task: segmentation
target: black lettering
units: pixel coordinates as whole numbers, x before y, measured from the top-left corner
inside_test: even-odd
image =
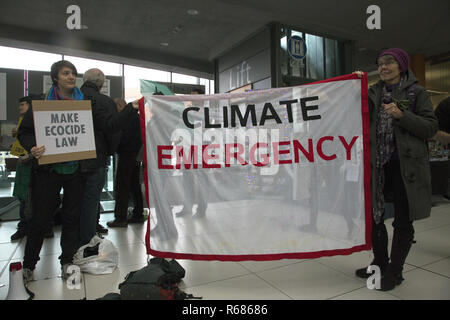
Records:
[[[238,105],[231,105],[231,127],[236,127],[236,114],[239,119],[241,126],[244,127],[247,125],[248,118],[251,113],[252,124],[253,126],[257,126],[257,121],[256,116],[255,105],[251,104],[247,105],[246,110],[244,117],[243,118]]]
[[[262,113],[261,118],[259,125],[264,125],[264,124],[267,119],[273,119],[279,124],[283,123],[282,122],[271,103],[265,103]],[[270,110],[271,115],[268,116],[267,113],[268,110]]]
[[[77,144],[77,137],[69,137],[67,138],[69,142],[70,147],[71,146],[76,146]]]
[[[308,111],[314,110],[318,110],[319,105],[314,105],[308,106],[307,107],[306,102],[313,101],[315,101],[319,99],[318,96],[312,96],[314,97],[301,98],[300,100],[302,111],[302,116],[304,121],[315,120],[321,119],[321,117],[320,115],[308,116]]]
[[[287,109],[289,123],[293,123],[292,109],[291,105],[298,102],[298,99],[293,99],[295,100],[280,101],[279,104],[282,105],[286,105],[286,109]]]
[[[221,127],[221,123],[213,124],[210,123],[209,108],[204,108],[205,124],[205,128],[219,128]]]
[[[51,123],[59,123],[58,116],[58,114],[51,114]]]
[[[228,109],[225,105],[223,108],[223,118],[224,124],[223,122],[223,127],[226,128],[228,127]]]
[[[187,116],[189,111],[193,110],[197,112],[201,109],[197,107],[189,107],[183,110],[183,121],[185,125],[189,128],[194,129],[194,125],[193,124],[189,122],[188,116]]]

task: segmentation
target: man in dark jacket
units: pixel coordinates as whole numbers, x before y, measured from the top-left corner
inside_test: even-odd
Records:
[[[142,146],[141,132],[140,127],[140,118],[136,113],[132,120],[122,132],[120,143],[117,152],[119,156],[117,170],[115,185],[115,219],[106,224],[110,227],[127,227],[128,223],[139,223],[144,222],[143,209],[143,197],[139,181],[140,177],[140,165],[137,159],[138,154]],[[133,198],[134,208],[131,216],[128,220],[128,201],[130,192]],[[117,99],[117,110],[121,110],[126,103],[124,100]]]
[[[100,122],[105,118],[118,117],[118,113],[114,102],[109,96],[99,93],[104,83],[105,77],[102,71],[94,68],[86,71],[83,77],[84,83],[81,89],[86,99],[92,100],[93,110],[94,133],[95,138],[97,157],[96,161],[90,161],[89,174],[87,177],[81,208],[80,221],[80,246],[87,244],[95,234],[96,232],[106,233],[108,230],[99,224],[99,206],[101,193],[105,183],[106,174],[109,163],[110,156],[114,153],[120,141],[120,131],[114,133],[111,128]]]

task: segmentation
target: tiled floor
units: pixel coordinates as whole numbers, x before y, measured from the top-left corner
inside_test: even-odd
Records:
[[[181,286],[187,292],[208,300],[248,300],[333,299],[372,299],[396,300],[403,299],[450,299],[450,201],[440,198],[429,219],[415,222],[417,243],[413,247],[406,262],[403,283],[390,292],[383,292],[367,289],[365,281],[354,276],[354,270],[365,265],[371,261],[372,253],[365,251],[346,256],[338,256],[309,260],[285,260],[262,262],[251,261],[239,262],[197,261],[179,260],[187,272]],[[41,253],[41,259],[35,271],[36,280],[30,283],[28,288],[36,294],[35,299],[95,299],[111,292],[119,292],[118,285],[130,271],[138,270],[146,265],[147,258],[144,241],[146,225],[131,225],[126,229],[110,229],[108,237],[119,250],[119,267],[110,275],[94,275],[84,274],[80,289],[69,289],[59,276],[60,268],[58,257],[61,251],[59,243],[61,233],[59,228],[55,228],[55,238],[45,240]],[[0,299],[4,300],[8,292],[9,278],[8,266],[11,262],[20,261],[23,257],[25,241],[11,243],[8,238],[15,231],[17,222],[1,222],[0,230]],[[101,221],[104,225],[112,218],[112,214],[102,214]],[[392,235],[391,219],[387,223],[390,238]]]

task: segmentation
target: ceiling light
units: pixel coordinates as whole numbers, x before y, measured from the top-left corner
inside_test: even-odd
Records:
[[[199,14],[199,11],[194,9],[190,9],[186,11],[188,12],[187,13],[190,15],[194,16]]]
[[[163,46],[167,46],[170,44],[167,42],[161,42],[160,45]]]

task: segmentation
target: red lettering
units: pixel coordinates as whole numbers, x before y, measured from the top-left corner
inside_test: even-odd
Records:
[[[326,136],[321,138],[320,138],[317,144],[317,152],[321,158],[327,161],[333,160],[337,158],[338,157],[334,154],[330,156],[328,156],[323,153],[322,146],[323,142],[327,140],[333,141],[335,137],[331,136]]]
[[[308,139],[308,151],[306,151],[306,150],[298,140],[293,140],[294,155],[294,159],[295,163],[299,163],[299,153],[298,151],[299,149],[308,160],[310,162],[314,162],[314,154],[313,143],[312,139]]]
[[[290,153],[290,149],[286,149],[282,150],[279,149],[279,146],[287,145],[289,146],[291,142],[289,141],[283,141],[279,142],[274,142],[272,143],[274,156],[274,163],[277,164],[291,164],[292,162],[292,160],[291,159],[287,160],[279,160],[279,155],[288,154]]]
[[[203,145],[202,148],[203,152],[202,153],[202,168],[219,168],[222,166],[219,164],[208,164],[207,161],[210,160],[215,160],[219,159],[218,155],[216,154],[211,155],[208,153],[209,149],[213,149],[220,148],[220,145],[218,144],[211,144],[209,145]]]
[[[358,136],[354,136],[350,144],[348,144],[343,136],[339,136],[339,138],[343,145],[346,150],[346,152],[347,160],[351,160],[351,150],[354,144],[358,138]]]
[[[225,144],[225,167],[230,167],[231,161],[230,161],[232,156],[233,157],[238,160],[238,162],[242,165],[247,165],[248,163],[240,156],[245,153],[244,152],[244,146],[241,144],[236,143],[232,144]],[[237,148],[237,151],[231,152],[230,151],[231,148]]]
[[[181,160],[183,161],[185,170],[186,169],[190,169],[191,168],[191,164],[193,164],[193,169],[197,169],[198,167],[197,158],[198,160],[198,146],[191,145],[190,147],[189,154],[185,155],[183,146],[177,146],[176,149],[176,169],[180,169],[181,167]]]
[[[173,146],[158,145],[157,147],[158,163],[158,169],[172,169],[174,168],[173,165],[167,165],[163,164],[163,159],[170,159],[171,161],[172,157],[171,154],[163,154],[163,151],[166,150],[172,150],[173,148]]]
[[[256,150],[260,148],[260,147],[264,147],[267,148],[268,144],[266,143],[257,143],[251,147],[249,154],[250,161],[252,164],[253,165],[259,167],[267,166],[269,163],[269,159],[270,157],[268,153],[264,154],[260,154],[260,156],[263,160],[263,162],[262,163],[257,161],[256,158],[255,153],[256,155]]]

